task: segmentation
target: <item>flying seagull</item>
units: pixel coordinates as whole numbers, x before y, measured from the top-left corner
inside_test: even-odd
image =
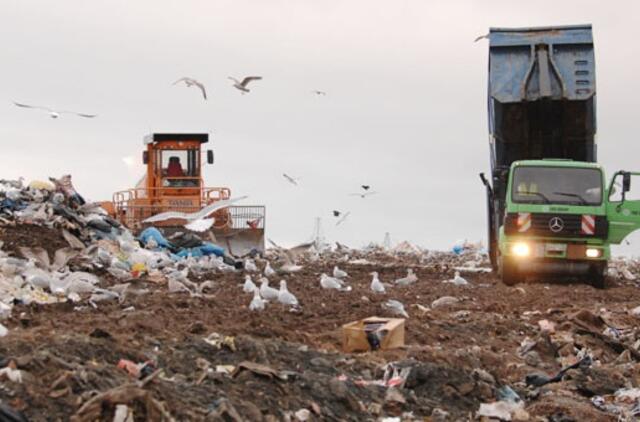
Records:
[[[348,195],[351,196],[358,196],[364,199],[365,198],[372,195],[376,194],[378,192],[372,191],[365,191],[367,192],[356,193],[352,193]]]
[[[234,87],[242,92],[242,94],[249,93],[250,91],[247,87],[250,82],[260,80],[263,78],[260,76],[247,76],[241,81],[233,77],[227,77],[234,82],[233,87]]]
[[[311,92],[318,96],[325,96],[326,94],[326,92],[324,91],[318,90],[314,90]]]
[[[350,211],[344,213],[340,219],[336,222],[336,226],[338,226],[344,222],[349,216],[350,215]]]
[[[47,107],[31,105],[21,103],[13,102],[17,107],[36,109],[44,110],[48,112],[50,117],[55,119],[59,117],[63,114],[73,114],[82,117],[89,118],[93,118],[97,116],[96,114],[89,114],[81,113],[73,111],[61,110],[55,110]]]
[[[298,185],[297,181],[300,179],[288,175],[284,173],[283,172],[283,177],[292,184],[297,186]]]
[[[205,100],[207,100],[206,90],[204,84],[192,78],[188,77],[183,77],[172,84],[174,85],[179,84],[177,83],[184,82],[186,86],[186,87],[190,87],[195,86],[199,88],[200,89]]]
[[[172,211],[161,213],[143,220],[144,223],[151,223],[173,219],[186,220],[185,228],[194,231],[202,232],[208,230],[213,224],[215,220],[214,218],[206,218],[217,210],[226,208],[234,203],[247,198],[247,196],[217,201],[203,208],[199,211],[192,213],[187,213]]]
[[[370,189],[370,185],[361,185],[361,188],[366,191],[368,191]]]
[[[289,272],[296,272],[303,268],[295,264],[300,256],[301,256],[306,252],[313,246],[314,246],[314,242],[304,243],[288,249],[283,248],[270,239],[267,239],[276,249],[283,257],[286,263],[280,268],[280,271]]]

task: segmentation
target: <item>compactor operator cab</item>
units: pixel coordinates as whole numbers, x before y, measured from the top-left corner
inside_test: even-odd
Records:
[[[204,165],[214,163],[213,151],[204,149],[204,144],[208,143],[210,137],[205,133],[153,133],[144,138],[143,162],[146,166],[146,175],[140,179],[135,188],[114,193],[112,202],[102,204],[110,213],[127,227],[138,229],[146,227],[145,220],[152,216],[169,211],[184,213],[193,213],[217,201],[228,200],[231,196],[231,190],[226,187],[207,187],[204,182]],[[265,251],[265,207],[261,205],[234,205],[215,211],[211,216],[215,220],[207,235],[215,238],[214,242],[226,248],[232,255],[241,256],[254,250]],[[154,226],[161,227],[165,230],[184,230],[184,220],[176,218],[163,221],[153,222]]]
[[[174,194],[189,194],[194,188],[199,189],[203,187],[203,180],[201,172],[202,154],[202,145],[208,142],[208,134],[154,134],[145,138],[147,150],[143,152],[143,162],[147,167],[147,180],[152,188],[175,188]],[[206,159],[208,164],[213,164],[213,150],[206,150]]]

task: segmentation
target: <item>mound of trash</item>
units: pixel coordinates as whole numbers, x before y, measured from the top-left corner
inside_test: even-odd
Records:
[[[449,252],[430,251],[407,242],[355,249],[337,243],[333,248],[310,242],[288,249],[275,244],[263,254],[239,259],[188,231],[170,237],[152,226],[135,235],[75,191],[69,176],[45,182],[0,181],[0,420],[167,420],[279,420],[298,421],[331,420],[437,421],[478,419],[493,420],[633,420],[640,416],[640,304],[636,298],[640,264],[634,259],[612,259],[607,289],[597,290],[585,284],[564,281],[503,286],[494,277],[482,245],[459,241]],[[346,347],[347,327],[358,329],[366,352],[355,353]]]

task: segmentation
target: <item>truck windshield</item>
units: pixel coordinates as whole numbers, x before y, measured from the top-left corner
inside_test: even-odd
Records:
[[[534,203],[580,205],[600,205],[602,201],[602,175],[600,169],[584,168],[578,168],[521,166],[515,169],[512,182],[512,200],[516,203]]]

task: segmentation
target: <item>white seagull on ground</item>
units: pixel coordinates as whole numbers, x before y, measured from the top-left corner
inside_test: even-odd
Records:
[[[461,276],[459,271],[456,271],[453,279],[448,281],[448,282],[458,286],[462,286],[467,285],[469,284],[467,280],[462,277]]]
[[[386,289],[382,282],[379,280],[378,273],[376,272],[372,272],[371,274],[373,277],[372,281],[370,286],[371,290],[377,293],[384,293]]]
[[[414,283],[418,280],[417,276],[414,274],[413,269],[409,268],[407,271],[407,275],[406,277],[395,280],[395,284],[398,285],[403,286],[407,286]]]
[[[257,287],[253,282],[250,275],[247,274],[245,277],[245,281],[243,287],[243,291],[246,293],[250,293],[257,289]]]
[[[204,98],[204,100],[207,100],[206,90],[204,84],[203,84],[195,79],[188,77],[184,77],[180,79],[173,83],[173,85],[175,85],[181,82],[185,83],[186,87],[190,87],[194,86],[200,89]]]
[[[338,279],[340,279],[345,278],[349,276],[348,273],[338,268],[338,266],[334,266],[333,272],[333,276]]]
[[[227,77],[234,82],[233,87],[241,91],[242,94],[249,93],[250,91],[247,87],[250,82],[260,80],[263,78],[260,76],[247,76],[241,81],[233,77]]]
[[[276,274],[275,270],[272,268],[269,262],[267,262],[265,267],[264,270],[264,274],[266,277],[270,277]]]
[[[259,311],[264,310],[266,301],[260,297],[260,292],[256,287],[254,290],[254,295],[252,300],[248,308],[252,311]]]
[[[388,309],[394,313],[406,317],[404,318],[409,318],[409,316],[405,310],[404,306],[401,302],[396,300],[391,299],[384,303],[383,306],[384,307]]]
[[[285,305],[298,306],[299,302],[295,296],[287,290],[286,280],[280,280],[280,288],[278,296],[278,301]]]
[[[333,289],[345,291],[351,291],[351,286],[345,286],[343,281],[337,278],[330,277],[323,273],[320,280],[321,287],[325,289]]]
[[[87,118],[93,118],[97,116],[96,114],[89,114],[72,111],[64,110],[55,110],[48,107],[32,105],[21,103],[13,102],[17,107],[35,109],[43,110],[49,113],[49,117],[56,119],[63,114],[71,114]]]
[[[258,268],[255,263],[252,259],[246,258],[244,264],[244,270],[248,272],[258,272]]]
[[[261,281],[260,292],[261,297],[268,301],[271,300],[277,300],[279,296],[279,291],[269,286],[269,281],[268,279],[263,277],[259,280]]]

